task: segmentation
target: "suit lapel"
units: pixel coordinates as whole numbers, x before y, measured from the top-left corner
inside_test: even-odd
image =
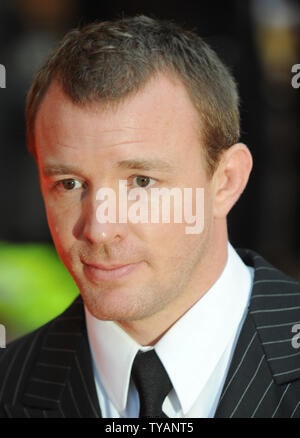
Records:
[[[246,264],[255,267],[252,293],[246,318],[234,353],[216,412],[214,417],[261,417],[292,416],[297,400],[289,405],[286,401],[291,382],[300,378],[300,353],[292,346],[292,328],[294,324],[299,323],[300,300],[299,283],[279,271],[254,252],[240,249],[239,253]]]
[[[78,418],[101,417],[92,370],[92,364],[85,324],[83,304],[79,296],[70,307],[50,324],[45,335],[31,374],[20,401],[12,406],[6,405],[5,409],[9,416],[36,417],[55,417]]]

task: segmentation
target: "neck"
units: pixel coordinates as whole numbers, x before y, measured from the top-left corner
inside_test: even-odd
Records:
[[[171,302],[158,312],[142,320],[115,322],[142,346],[154,346],[172,326],[209,290],[220,276],[227,262],[227,248],[228,242],[227,227],[215,235],[215,238],[208,244],[207,249],[198,269],[186,288]]]

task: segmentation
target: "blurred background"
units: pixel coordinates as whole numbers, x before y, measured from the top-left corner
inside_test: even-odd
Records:
[[[104,20],[141,13],[160,18],[172,19],[198,32],[215,50],[232,71],[238,83],[241,97],[242,141],[248,145],[254,157],[254,169],[247,189],[229,216],[230,239],[234,246],[255,249],[280,269],[300,280],[300,90],[292,87],[292,66],[300,63],[300,2],[295,0],[196,0],[173,1],[111,0],[0,0],[0,63],[6,67],[6,88],[0,88],[0,321],[6,328],[8,341],[34,329],[63,311],[79,292],[56,255],[48,229],[34,161],[26,151],[24,113],[26,95],[35,72],[57,41],[71,28],[97,20]]]

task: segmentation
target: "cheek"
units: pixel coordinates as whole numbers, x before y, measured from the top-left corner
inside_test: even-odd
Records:
[[[187,224],[172,224],[150,224],[140,229],[140,237],[148,248],[151,255],[153,264],[158,268],[166,267],[163,269],[172,270],[177,269],[177,267],[186,262],[188,259],[193,257],[193,253],[198,249],[204,239],[203,233],[198,235],[189,235],[185,232]]]
[[[46,210],[47,218],[52,237],[56,246],[68,246],[68,242],[72,241],[72,230],[74,225],[73,223],[74,219],[74,215],[67,212],[62,208],[58,208],[58,205],[54,206],[49,203],[46,206]]]

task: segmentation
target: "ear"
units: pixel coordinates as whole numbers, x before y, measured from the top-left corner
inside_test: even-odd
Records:
[[[241,143],[237,143],[224,151],[218,166],[213,176],[214,182],[214,218],[225,218],[244,190],[247,184],[253,163],[252,156],[246,145]]]

